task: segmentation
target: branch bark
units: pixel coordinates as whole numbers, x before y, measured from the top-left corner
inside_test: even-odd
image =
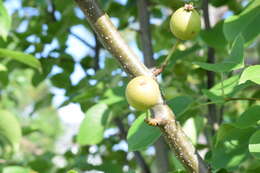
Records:
[[[154,77],[147,67],[141,62],[135,54],[125,42],[110,20],[107,14],[102,11],[95,0],[75,0],[79,6],[85,14],[90,24],[98,36],[104,47],[108,49],[117,59],[121,64],[124,70],[133,76],[146,75]],[[196,173],[206,173],[210,172],[210,170],[205,162],[201,158],[196,151],[195,148],[190,141],[183,131],[181,127],[177,121],[176,122],[175,116],[171,109],[165,103],[162,97],[161,97],[157,105],[152,108],[152,112],[155,119],[159,121],[158,126],[161,130],[164,135],[167,142],[181,162],[185,166],[189,172]]]

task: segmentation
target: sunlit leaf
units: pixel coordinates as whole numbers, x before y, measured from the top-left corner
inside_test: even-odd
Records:
[[[85,117],[80,126],[80,128],[77,137],[77,142],[81,145],[90,145],[97,144],[102,141],[105,128],[107,120],[109,114],[107,105],[105,104],[96,104],[87,111]]]
[[[260,65],[253,65],[255,66],[251,66],[245,69],[242,74],[239,81],[240,84],[246,82],[247,80],[251,80],[249,81],[255,82],[255,83],[260,85]]]
[[[21,128],[19,123],[15,116],[8,111],[0,109],[0,136],[4,137],[3,139],[10,143],[15,150],[16,150],[19,148],[19,144],[22,136]]]
[[[0,3],[0,36],[2,36],[4,40],[6,40],[8,35],[8,33],[11,27],[11,17],[9,16],[7,11],[5,7],[4,6],[3,1],[1,0]]]
[[[30,173],[30,169],[29,168],[25,168],[20,166],[7,166],[9,167],[5,167],[3,170],[3,173]]]
[[[40,71],[41,71],[41,64],[38,59],[31,55],[23,53],[24,52],[12,51],[14,50],[4,49],[0,48],[0,58],[9,58],[17,61],[27,65],[31,67],[35,68]]]

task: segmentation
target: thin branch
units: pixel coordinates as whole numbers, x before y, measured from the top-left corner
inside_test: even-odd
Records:
[[[121,63],[123,69],[131,75],[134,76],[144,75],[153,76],[153,75],[149,70],[140,60],[136,55],[130,48],[123,39],[115,27],[112,23],[107,14],[102,11],[95,0],[75,0],[78,4],[85,14],[90,24],[98,36],[100,40],[106,49],[112,53],[117,60]],[[175,120],[175,116],[171,109],[165,103],[162,97],[160,97],[157,104],[152,109],[153,118],[159,122],[158,125],[164,135],[167,142],[176,155],[189,172],[196,173],[206,173],[210,172],[208,165],[204,162],[196,151],[194,147],[188,137],[186,136],[178,122]]]
[[[137,2],[139,18],[140,30],[141,37],[142,47],[144,58],[144,64],[149,68],[154,66],[155,62],[153,58],[153,54],[152,41],[150,29],[150,18],[148,8],[148,0],[138,0]]]
[[[217,122],[217,109],[215,104],[211,104],[209,105],[208,106],[208,113],[207,117],[209,125],[209,132],[208,136],[213,136],[215,132],[215,128],[214,130],[215,125]],[[209,4],[208,0],[203,0],[203,16],[206,30],[210,30],[211,29],[210,22],[209,14],[209,10],[208,8]],[[209,89],[214,86],[215,82],[215,73],[211,71],[207,71],[207,88]],[[207,63],[215,63],[215,52],[214,48],[210,47],[208,47],[207,58]]]
[[[153,72],[154,75],[156,76],[163,72],[166,67],[168,64],[170,59],[176,50],[177,48],[178,43],[179,45],[180,40],[178,39],[177,38],[176,42],[171,49],[169,53],[159,68],[156,68]]]
[[[57,21],[56,17],[55,16],[56,7],[53,1],[54,0],[52,0],[50,1],[51,9],[50,13],[53,21]]]
[[[99,70],[100,66],[99,65],[100,53],[101,45],[96,34],[94,34],[96,46],[95,44],[95,55],[94,59],[95,57],[94,63],[95,61],[94,65],[94,69],[95,71]]]
[[[143,157],[140,152],[136,151],[134,151],[134,156],[137,162],[142,169],[143,171],[143,173],[151,173],[150,169],[148,165]],[[121,139],[126,139],[127,135],[127,133],[124,127],[124,125],[121,119],[117,117],[117,118],[114,119],[115,122],[118,128],[119,128],[120,134]]]
[[[93,46],[85,40],[76,34],[74,33],[69,29],[68,30],[69,33],[80,41],[88,47],[92,49],[93,50],[95,50],[95,47]]]

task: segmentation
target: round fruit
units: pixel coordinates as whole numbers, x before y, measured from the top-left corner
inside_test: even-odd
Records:
[[[199,32],[201,28],[201,23],[200,16],[196,10],[195,10],[191,4],[186,4],[185,6],[180,8],[172,14],[170,21],[170,28],[173,34],[178,38],[182,40],[189,40],[194,38]]]
[[[157,104],[160,97],[160,92],[159,87],[156,81],[152,78],[148,76],[138,76],[130,81],[127,86],[125,94],[128,102],[131,106],[138,110],[145,110]]]

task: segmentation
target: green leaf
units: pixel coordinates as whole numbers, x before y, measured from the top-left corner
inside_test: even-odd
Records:
[[[0,2],[0,37],[1,35],[3,39],[6,40],[8,35],[8,33],[11,27],[11,17],[9,16],[7,11],[6,8],[5,8],[3,3],[2,0]]]
[[[150,145],[151,145],[160,137],[161,133],[161,132],[158,127],[154,127],[147,125],[144,121],[146,114],[142,114],[136,119],[130,128],[127,135],[127,139],[129,150],[129,151],[133,151],[140,150],[144,149]]]
[[[125,87],[117,87],[113,88],[109,88],[109,89],[105,91],[104,95],[105,99],[102,100],[102,103],[107,103],[105,104],[111,105],[116,104],[125,100]]]
[[[256,131],[250,138],[249,143],[249,151],[252,155],[258,159],[260,159],[260,130]]]
[[[9,58],[17,61],[27,65],[31,67],[35,68],[40,71],[41,71],[41,64],[38,59],[31,55],[23,53],[23,52],[14,51],[6,49],[4,49],[0,48],[0,58]]]
[[[242,74],[239,81],[239,84],[241,84],[247,81],[248,80],[249,80],[256,83],[256,84],[260,84],[260,65],[253,65],[255,66],[251,66],[245,69]]]
[[[217,104],[221,104],[225,102],[223,101],[225,101],[223,97],[221,96],[216,95],[209,90],[205,89],[202,90],[202,91],[204,95],[206,95],[209,99]]]
[[[56,87],[61,88],[69,88],[71,86],[70,75],[70,74],[66,72],[61,72],[63,73],[58,73],[52,76],[51,79],[52,84]]]
[[[1,110],[0,108],[0,136],[4,137],[2,138],[8,141],[4,141],[4,142],[9,142],[16,151],[19,147],[19,145],[22,135],[21,128],[19,123],[15,116],[9,112],[5,110]]]
[[[260,15],[260,1],[258,0],[252,0],[250,4],[247,7],[241,14],[232,16],[228,18],[224,21],[224,25],[223,28],[224,34],[227,39],[227,40],[231,41],[235,39],[237,35],[242,34],[245,40],[246,44],[248,44],[249,43],[259,35],[260,25],[260,19],[259,21]]]
[[[170,106],[177,117],[181,116],[188,108],[193,102],[193,101],[192,97],[188,96],[179,96],[177,97],[176,97],[172,99],[168,102],[169,106]]]
[[[8,71],[0,71],[0,88],[6,87],[7,86],[9,82],[9,78]]]
[[[217,72],[228,72],[234,70],[239,69],[244,67],[244,50],[243,52],[244,46],[244,41],[242,36],[240,34],[233,43],[231,50],[231,52],[229,58],[224,59],[224,61],[220,63],[210,64],[211,63],[198,62],[194,62],[194,64],[195,64],[206,70]]]
[[[228,43],[226,39],[225,38],[223,31],[223,22],[224,22],[223,20],[218,23],[210,30],[202,30],[200,34],[202,38],[207,44],[208,45],[214,48],[219,49],[225,49]]]
[[[248,127],[256,125],[260,119],[260,106],[254,105],[256,106],[253,106],[249,108],[242,114],[234,125],[236,125],[236,127],[244,129],[242,128],[248,128]]]
[[[223,81],[223,84],[220,82],[211,88],[210,91],[216,95],[221,96],[222,94],[222,89],[224,90],[224,94],[227,95],[231,93],[232,93],[232,92],[237,85],[238,85],[239,75],[235,75]],[[223,85],[223,89],[222,87]]]
[[[255,130],[254,128],[240,129],[231,124],[223,124],[219,129],[217,134],[216,141],[213,148],[212,153],[211,164],[214,169],[225,168],[229,170],[233,170],[238,167],[241,162],[247,157],[248,149],[249,137],[253,134]]]
[[[3,173],[30,173],[30,169],[29,168],[25,168],[20,166],[7,166],[9,167],[5,167],[3,170]]]
[[[109,114],[107,105],[105,104],[97,104],[92,107],[86,112],[86,115],[80,126],[79,132],[77,136],[77,142],[81,145],[92,145],[97,144],[101,142],[103,138],[103,135]]]
[[[223,103],[226,96],[227,97],[231,97],[236,93],[252,84],[248,83],[247,83],[239,85],[238,82],[240,77],[238,76],[240,75],[235,75],[223,81],[223,84],[220,82],[214,86],[209,90],[203,89],[202,91],[204,95],[205,95],[211,100],[217,103]],[[225,91],[224,92],[224,93],[221,92]]]

